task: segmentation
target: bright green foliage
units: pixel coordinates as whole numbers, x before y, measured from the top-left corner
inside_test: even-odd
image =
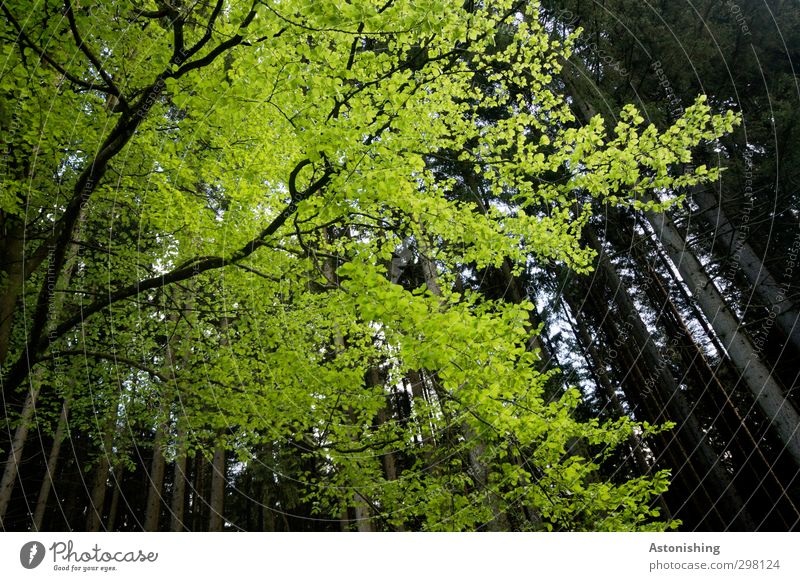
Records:
[[[527,350],[530,302],[486,301],[478,289],[455,289],[462,269],[549,259],[585,272],[593,255],[578,243],[588,216],[587,196],[640,208],[648,194],[715,179],[711,169],[679,174],[693,146],[731,130],[733,116],[712,116],[701,98],[672,129],[660,133],[629,106],[609,132],[600,117],[578,128],[558,88],[559,59],[570,49],[550,40],[537,19],[536,3],[482,2],[470,12],[447,0],[267,2],[225,4],[216,17],[211,6],[177,7],[175,15],[152,18],[162,3],[118,2],[74,5],[75,23],[122,98],[88,86],[106,84],[58,18],[29,24],[22,7],[9,8],[31,40],[47,50],[47,60],[30,48],[4,44],[1,92],[18,100],[3,106],[23,129],[11,136],[13,151],[0,202],[5,219],[24,219],[28,232],[58,231],[65,207],[81,193],[79,175],[105,150],[115,125],[141,118],[91,190],[77,238],[90,242],[77,260],[70,296],[49,322],[54,328],[103,295],[164,273],[189,270],[182,282],[125,296],[40,347],[47,367],[51,350],[119,354],[124,360],[88,355],[88,376],[75,364],[52,372],[71,375],[77,430],[102,431],[126,422],[148,432],[163,424],[188,428],[190,448],[207,452],[221,440],[247,464],[265,444],[301,441],[316,473],[293,475],[317,515],[330,519],[365,501],[378,526],[467,531],[527,506],[529,519],[513,518],[515,529],[658,530],[666,527],[649,503],[666,488],[667,474],[615,483],[596,480],[597,465],[635,430],[654,433],[627,420],[604,424],[574,419],[579,393],[568,388],[556,402],[547,402],[536,353]],[[438,156],[468,164],[485,189],[512,202],[489,206],[452,199],[458,177],[444,178],[431,169]],[[421,374],[436,393],[413,401],[408,421],[385,417],[387,399],[413,373]],[[429,264],[435,270],[415,285],[392,282],[391,268],[403,243],[410,245],[413,265]],[[91,427],[88,401],[103,401],[116,420]],[[390,479],[381,466],[385,455],[402,452],[409,467]],[[46,262],[25,281],[29,299],[43,283]],[[11,361],[21,353],[24,315],[17,315]],[[209,41],[183,61],[175,28],[187,50],[210,33]],[[66,394],[53,388],[45,396],[52,402]],[[37,164],[25,173],[23,160],[33,156]],[[208,256],[220,259],[214,269],[205,267]]]

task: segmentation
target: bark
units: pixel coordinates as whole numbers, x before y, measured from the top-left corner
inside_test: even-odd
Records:
[[[225,450],[220,434],[215,446],[211,466],[211,480],[209,504],[209,518],[208,531],[213,532],[221,532],[225,521],[223,516],[226,475],[226,468],[225,464],[226,456]],[[226,314],[220,319],[219,330],[221,336],[220,345],[222,349],[228,347],[229,320]]]
[[[190,483],[186,473],[187,467],[187,432],[182,413],[179,409],[178,418],[176,422],[176,454],[173,471],[173,485],[170,504],[170,531],[182,531],[189,530],[185,521],[186,501],[186,485]],[[169,366],[168,375],[173,379],[178,408],[182,408],[185,402],[181,400],[181,393],[177,381],[177,370],[175,366],[179,363],[186,364],[189,360],[191,348],[190,342],[176,332],[174,339],[175,346],[172,341],[167,341],[167,362]],[[188,318],[195,305],[193,292],[195,288],[195,284],[190,284],[185,303],[182,308],[182,316]],[[178,316],[173,317],[173,323],[178,323]]]
[[[373,532],[371,519],[372,517],[368,502],[357,490],[355,494],[356,500],[354,504],[354,518],[358,532]]]

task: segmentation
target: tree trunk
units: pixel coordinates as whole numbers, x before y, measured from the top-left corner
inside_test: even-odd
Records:
[[[116,435],[117,412],[115,407],[109,410],[109,416],[105,427],[100,455],[95,468],[95,475],[86,522],[86,532],[97,532],[101,529],[108,483],[113,443]]]
[[[112,476],[113,488],[112,497],[109,509],[109,513],[107,527],[107,531],[112,532],[115,530],[118,514],[118,510],[121,493],[122,479],[124,472],[124,468],[122,464],[118,464],[111,472]]]
[[[105,501],[108,485],[108,480],[110,465],[109,457],[104,452],[101,456],[95,468],[95,475],[88,512],[86,523],[86,532],[100,532],[102,525],[102,519],[104,511]]]
[[[685,370],[684,379],[690,383],[699,414],[707,417],[719,443],[716,448],[719,454],[727,457],[733,484],[747,502],[750,514],[762,516],[756,509],[759,505],[772,507],[773,521],[763,521],[756,527],[772,526],[768,522],[782,521],[776,525],[782,530],[790,530],[800,517],[800,513],[787,489],[791,482],[784,482],[774,470],[757,439],[751,432],[751,418],[741,416],[732,398],[736,396],[735,390],[725,386],[737,386],[740,382],[739,374],[733,369],[727,357],[721,357],[718,365],[713,370],[706,356],[687,327],[682,314],[673,302],[660,273],[648,259],[652,254],[649,241],[631,229],[623,229],[632,236],[623,242],[641,267],[649,276],[650,284],[646,284],[646,292],[658,314],[657,323],[662,324],[671,341],[676,344]],[[666,273],[671,276],[674,272],[668,267]]]
[[[6,276],[0,276],[0,297],[0,367],[4,369],[10,346],[10,342],[18,298],[22,289],[25,274],[24,265],[31,269],[31,264],[26,264],[26,258],[24,254],[24,244],[25,238],[24,225],[16,218],[8,215],[4,220],[4,228],[7,232],[0,249],[0,275],[4,274]],[[6,393],[4,399],[9,400],[11,395]]]
[[[7,278],[3,291],[3,297],[0,301],[0,368],[4,368],[3,364],[7,355],[8,343],[12,327],[16,298],[25,276],[23,243],[25,238],[15,229],[4,242],[4,250],[12,252],[9,257],[4,257],[3,268]],[[35,411],[36,402],[41,386],[41,369],[37,367],[30,382],[31,387],[23,405],[19,424],[16,430],[0,484],[0,530],[4,527],[5,516],[13,491],[27,437]],[[69,286],[75,266],[78,249],[77,244],[72,244],[65,252],[66,261],[63,273],[63,283],[65,287]],[[59,313],[63,304],[63,296],[55,295],[53,300],[52,309],[54,313]],[[8,402],[13,399],[10,394],[3,394],[3,410],[7,420],[10,416]],[[55,287],[57,280],[47,280],[42,284],[51,284]],[[75,233],[77,239],[80,235],[80,226]],[[80,211],[79,217],[84,216],[84,210]]]
[[[208,464],[203,453],[198,453],[195,455],[194,470],[194,484],[190,492],[190,508],[191,514],[192,530],[197,531],[205,530],[207,521],[207,511],[208,505],[206,498]]]
[[[384,452],[381,456],[381,461],[385,479],[389,482],[397,481],[398,476],[398,472],[395,453],[392,449]],[[381,426],[391,421],[393,417],[402,418],[402,410],[397,410],[396,415],[393,413],[392,398],[387,398],[386,406],[379,411],[376,420],[377,426]],[[376,366],[372,366],[368,372],[369,382],[370,386],[382,385],[386,382],[382,380],[380,372]],[[402,526],[394,530],[403,530]]]
[[[647,220],[686,284],[698,302],[701,309],[719,338],[733,363],[739,371],[755,400],[765,414],[774,431],[785,445],[785,449],[799,467],[800,465],[800,416],[785,395],[783,390],[759,356],[759,352],[740,327],[739,323],[697,258],[688,249],[686,242],[669,217],[662,213],[645,211]],[[581,75],[573,73],[574,63],[569,63],[564,69],[566,84],[570,87],[574,104],[584,121],[588,120],[596,113],[586,97],[597,92],[584,90],[579,85]]]

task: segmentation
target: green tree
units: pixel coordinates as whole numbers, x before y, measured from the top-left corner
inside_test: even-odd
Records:
[[[253,451],[266,450],[283,463],[291,442],[301,459],[297,503],[307,503],[318,518],[375,522],[374,528],[476,529],[526,506],[527,518],[515,528],[594,530],[663,529],[649,501],[667,488],[666,473],[618,482],[595,477],[600,462],[635,433],[647,435],[660,430],[625,418],[609,422],[577,420],[578,391],[569,387],[553,402],[543,396],[547,379],[529,348],[531,302],[492,300],[457,283],[462,269],[509,266],[515,273],[532,259],[587,270],[594,252],[580,245],[580,234],[591,213],[591,198],[638,208],[656,208],[645,196],[714,179],[715,171],[677,172],[697,145],[714,141],[734,126],[732,114],[714,115],[700,98],[666,131],[659,131],[629,105],[609,130],[599,116],[580,127],[554,87],[571,42],[552,41],[540,21],[538,4],[500,0],[457,7],[444,0],[212,3],[70,2],[45,2],[41,19],[28,19],[25,2],[2,6],[4,123],[9,122],[2,206],[4,263],[0,347],[6,420],[10,427],[32,421],[19,411],[32,369],[45,368],[41,398],[52,401],[51,432],[64,398],[54,384],[78,368],[57,365],[62,358],[86,357],[90,374],[72,397],[70,422],[104,444],[81,461],[98,457],[97,491],[106,490],[109,443],[143,459],[139,446],[170,458],[197,453],[218,469],[232,456],[242,465],[262,461]],[[452,195],[458,180],[433,170],[434,158],[454,156],[508,203],[484,208]],[[411,376],[423,377],[431,394],[424,402],[415,398],[408,422],[386,420],[387,400]],[[396,284],[391,271],[405,247],[425,284]],[[406,470],[391,475],[382,458],[403,450]],[[98,384],[108,406],[99,419],[88,413]],[[160,461],[142,461],[139,470],[158,469],[157,493],[165,472]],[[91,507],[99,525],[106,500],[100,493]],[[214,507],[222,506],[220,475],[213,482]],[[66,284],[67,264],[74,253],[75,272]],[[187,282],[192,279],[192,308],[186,310]]]

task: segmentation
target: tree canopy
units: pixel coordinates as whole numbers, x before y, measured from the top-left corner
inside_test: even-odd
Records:
[[[135,503],[152,516],[125,514],[116,528],[164,528],[170,515],[189,529],[183,475],[193,472],[195,492],[211,504],[222,480],[203,476],[210,469],[236,485],[226,504],[269,507],[260,524],[299,515],[323,529],[342,526],[366,530],[662,530],[679,525],[656,503],[671,478],[666,468],[635,474],[616,468],[615,455],[631,441],[667,434],[677,418],[599,417],[584,413],[585,393],[546,359],[535,293],[508,292],[524,271],[564,268],[580,274],[594,270],[599,249],[587,243],[586,228],[601,207],[627,212],[660,212],[680,202],[682,192],[720,178],[716,165],[697,163],[696,151],[714,149],[740,119],[700,95],[673,119],[650,123],[635,105],[621,105],[615,123],[596,115],[576,120],[574,98],[566,95],[564,69],[580,42],[580,30],[555,35],[540,3],[505,0],[457,3],[441,0],[110,2],[3,2],[0,120],[5,148],[0,209],[2,256],[0,350],[5,426],[0,446],[8,456],[0,513],[3,528],[41,527],[21,503],[52,483],[21,461],[30,432],[53,449],[64,421],[77,447],[72,474],[92,474],[86,500],[87,528],[110,527],[105,490],[128,476],[146,484]],[[507,291],[492,294],[487,281],[496,274]],[[249,527],[238,517],[227,526]]]

